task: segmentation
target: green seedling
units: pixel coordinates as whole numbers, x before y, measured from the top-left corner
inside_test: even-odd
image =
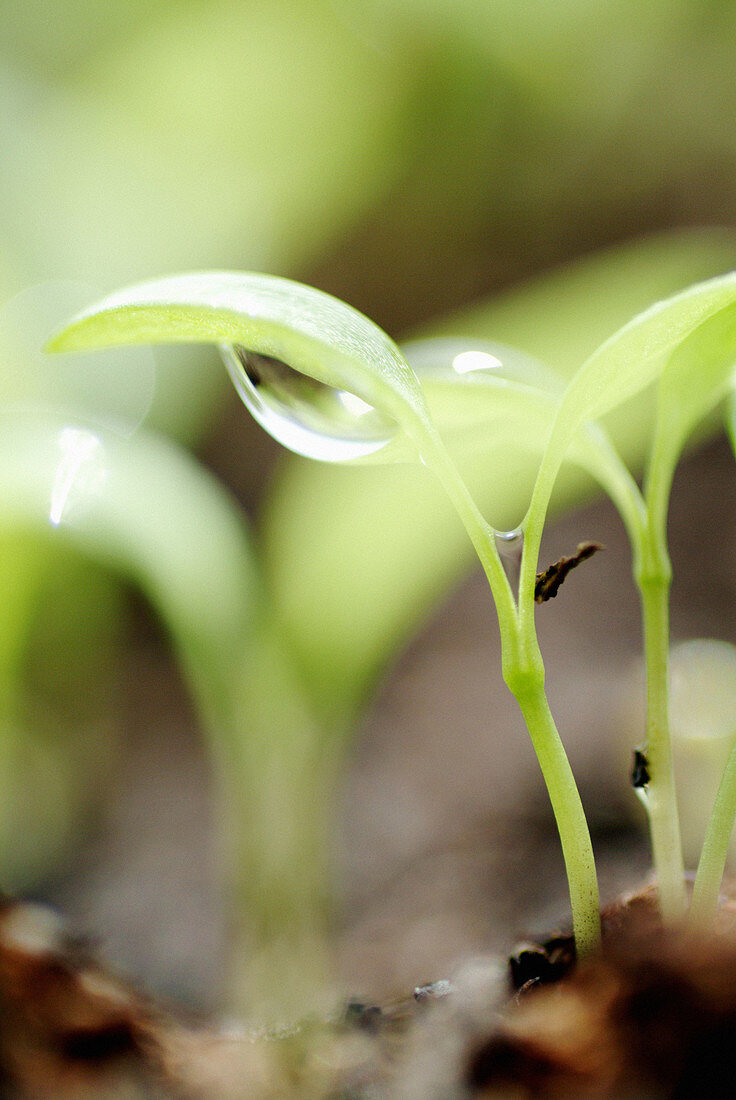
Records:
[[[442,340],[411,362],[376,325],[344,304],[310,288],[268,276],[227,273],[204,273],[170,278],[120,292],[75,318],[48,346],[55,351],[149,342],[213,342],[219,345],[241,397],[268,432],[293,451],[330,462],[421,464],[442,486],[464,526],[490,583],[500,629],[504,678],[525,719],[550,796],[566,864],[575,937],[580,954],[596,949],[600,936],[598,888],[591,841],[576,784],[546,698],[544,668],[535,626],[540,543],[554,486],[564,462],[572,462],[593,475],[618,508],[632,544],[635,578],[641,597],[647,679],[646,798],[663,921],[673,924],[686,918],[687,904],[668,719],[669,594],[671,571],[666,539],[667,509],[674,468],[693,429],[721,403],[732,387],[736,357],[736,274],[693,286],[636,317],[593,352],[566,388],[545,368],[494,345],[449,346]],[[458,468],[465,457],[483,457],[489,425],[503,425],[507,445],[521,452],[540,452],[538,471],[526,513],[514,528],[481,511]],[[736,781],[736,756],[727,766],[711,820],[696,883],[691,919],[702,926],[712,919],[734,814]],[[656,387],[655,417],[642,490],[599,421],[650,386]]]

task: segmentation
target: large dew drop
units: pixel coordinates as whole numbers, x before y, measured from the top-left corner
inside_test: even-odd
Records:
[[[235,345],[221,345],[221,353],[238,394],[259,424],[282,445],[305,457],[331,462],[346,462],[367,456],[383,448],[395,436],[397,428],[372,406],[350,392],[332,387],[298,371],[279,359]]]

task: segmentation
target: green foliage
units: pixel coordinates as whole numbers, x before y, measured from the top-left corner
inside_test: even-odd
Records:
[[[172,342],[214,342],[240,346],[286,362],[297,371],[336,388],[348,390],[382,410],[411,433],[423,429],[428,419],[422,392],[410,368],[393,343],[377,326],[348,306],[319,291],[276,277],[222,272],[185,275],[135,287],[112,296],[80,316],[49,342],[48,351],[67,351],[129,343]]]
[[[431,416],[420,386],[405,359],[383,333],[355,311],[318,292],[268,276],[204,273],[170,279],[120,292],[73,320],[48,346],[55,351],[142,341],[212,340],[270,356],[325,385],[354,394],[402,427],[417,446],[416,459],[435,473],[473,543],[490,581],[501,629],[504,676],[522,710],[547,783],[565,854],[578,950],[591,950],[598,941],[598,898],[591,844],[575,783],[544,695],[544,670],[536,638],[533,609],[538,550],[552,490],[561,465],[579,433],[577,459],[594,470],[621,510],[633,544],[636,576],[641,588],[648,671],[650,806],[654,851],[665,919],[677,919],[684,904],[684,885],[667,719],[668,567],[664,522],[672,466],[692,424],[719,401],[732,382],[735,355],[736,277],[728,275],[693,287],[646,310],[594,351],[559,398],[550,387],[499,379],[471,379],[447,371],[435,384],[428,374],[427,392],[435,414]],[[487,432],[500,424],[507,427],[500,444],[512,452],[535,450],[534,441],[545,440],[535,486],[524,522],[525,538],[517,604],[501,565],[493,535],[438,436],[442,427],[477,451],[478,427]],[[627,402],[662,375],[647,488],[644,497],[602,430],[588,429],[588,423]],[[677,410],[696,386],[698,396],[685,413]],[[670,454],[670,466],[663,465],[662,453]]]
[[[492,299],[432,324],[419,335],[488,338],[524,348],[568,380],[609,334],[653,301],[734,265],[733,243],[719,233],[671,234],[553,272],[555,264],[653,226],[731,221],[736,216],[733,55],[734,13],[711,2],[521,4],[472,0],[339,0],[217,0],[212,4],[124,1],[100,9],[86,0],[30,1],[5,12],[0,53],[0,199],[0,296],[49,278],[83,277],[105,289],[157,272],[195,267],[265,269],[313,281],[357,302],[394,332],[493,289]],[[191,642],[196,683],[227,680],[230,666],[210,667],[220,613],[225,638],[269,639],[279,682],[290,684],[283,725],[310,729],[318,740],[343,737],[377,677],[471,561],[471,547],[458,517],[428,469],[406,464],[335,470],[294,457],[283,461],[265,502],[259,549],[262,577],[244,584],[232,575],[232,607],[248,606],[236,631],[221,600],[202,610],[210,635]],[[614,497],[643,556],[644,514],[615,452],[635,475],[649,463],[646,522],[661,541],[671,474],[683,441],[728,383],[729,316],[704,317],[662,369],[660,385],[623,401],[623,389],[645,377],[619,370],[644,329],[589,365],[590,379],[608,363],[607,401],[623,402],[604,417],[611,443],[578,423],[599,405],[584,385],[560,412],[557,397],[471,378],[463,388],[423,379],[427,408],[482,515],[499,528],[512,528],[523,518],[551,421],[557,417],[556,443],[536,498],[537,517],[568,508],[594,494],[596,477]],[[69,648],[96,593],[45,546],[50,501],[32,487],[35,465],[30,461],[27,523],[8,511],[2,544],[15,591],[0,629],[0,659],[16,689],[47,567],[81,615],[69,624]],[[148,489],[140,466],[141,507],[130,530],[111,518],[111,540],[88,541],[86,552],[146,585],[188,654],[186,600],[194,579],[179,559],[157,573],[155,524],[168,516],[160,489]],[[36,357],[43,335],[40,324],[16,355],[0,333],[3,404],[18,400],[51,411],[47,441],[27,417],[16,429],[39,442],[51,478],[59,407],[68,426],[91,414],[97,433],[110,374],[127,385],[134,370],[97,371],[94,387],[79,363],[83,401],[63,385],[52,395],[46,380],[63,376]],[[213,350],[180,346],[156,350],[156,385],[146,427],[192,443],[212,424],[226,384]],[[400,434],[374,460],[411,460],[418,446],[448,481],[446,458],[426,432],[425,410],[415,391],[383,387],[339,354],[358,392],[392,403],[392,419],[412,426],[413,444]],[[208,516],[218,554],[238,521],[225,501]],[[111,595],[99,634],[111,644],[121,621],[120,601]],[[82,497],[57,530],[53,547],[74,532]],[[18,483],[3,483],[9,501],[24,494],[23,470],[11,462]],[[232,714],[206,720],[234,732]],[[661,370],[646,346],[647,378]],[[519,278],[542,269],[549,273],[519,288]],[[127,541],[129,555],[111,553],[113,540]],[[130,386],[122,419],[132,429]],[[175,482],[186,493],[186,458]],[[171,518],[189,539],[184,515]],[[324,370],[323,345],[312,366]]]
[[[67,419],[49,414],[16,412],[3,416],[0,437],[0,522],[6,528],[37,530],[52,523],[87,556],[109,565],[135,581],[152,600],[168,627],[198,690],[222,705],[239,653],[257,590],[247,534],[227,495],[193,460],[155,437],[137,436],[135,446],[101,432],[70,428]],[[70,463],[73,476],[67,480],[65,463]]]
[[[415,468],[346,469],[285,455],[269,495],[262,535],[265,569],[285,629],[311,689],[326,708],[353,709],[434,605],[470,565],[473,549],[445,496],[426,471]],[[654,301],[734,263],[736,252],[728,236],[689,233],[655,238],[589,258],[421,330],[422,338],[498,339],[542,358],[565,380],[610,332]],[[543,420],[553,410],[549,396],[536,395],[526,426],[515,415],[512,430],[499,433],[491,404],[501,394],[489,391],[488,432],[481,438],[469,432],[477,451],[471,456],[457,454],[458,441],[445,437],[481,509],[499,528],[512,529],[522,520],[538,468]],[[652,429],[652,400],[646,393],[605,421],[619,452],[635,471],[642,469]],[[595,487],[578,466],[565,465],[555,485],[552,508],[555,514],[593,495]],[[431,385],[424,385],[432,416],[442,428],[448,409],[433,398]],[[300,532],[301,545],[320,548],[318,552],[294,552],[294,531]],[[465,400],[466,390],[453,387],[454,400]],[[523,409],[524,394],[509,395]],[[477,423],[475,408],[462,408]]]
[[[504,645],[504,671],[530,724],[562,831],[580,946],[595,943],[595,877],[582,810],[541,686],[541,666],[523,580],[519,608],[503,574],[485,514],[500,528],[522,519],[541,460],[541,474],[528,523],[523,575],[534,575],[534,544],[549,502],[538,491],[551,459],[566,459],[554,496],[558,510],[592,494],[594,478],[615,498],[642,558],[647,537],[646,504],[607,434],[586,417],[620,403],[626,416],[606,418],[617,447],[637,470],[654,425],[668,421],[666,381],[688,394],[699,362],[707,361],[709,390],[699,384],[689,420],[672,419],[672,438],[681,446],[697,412],[706,412],[728,384],[733,282],[730,276],[697,286],[636,318],[592,354],[568,387],[543,367],[519,380],[447,373],[444,340],[423,347],[437,365],[416,378],[395,343],[363,316],[328,295],[274,277],[207,273],[169,278],[118,293],[85,312],[51,342],[55,350],[162,341],[200,341],[244,345],[377,406],[396,436],[364,464],[341,469],[291,458],[274,485],[262,546],[262,577],[236,509],[194,462],[141,431],[128,442],[92,428],[72,428],[69,414],[7,411],[2,438],[0,512],[6,529],[47,530],[50,514],[59,538],[140,584],[172,634],[211,739],[229,824],[233,895],[256,934],[314,961],[320,957],[319,932],[329,910],[326,866],[329,790],[340,770],[356,709],[374,677],[468,562],[467,527],[495,590]],[[561,376],[571,376],[573,355],[596,345],[610,320],[691,278],[733,261],[730,242],[705,235],[656,240],[541,280],[510,298],[436,326],[471,348],[471,328],[509,340],[515,328],[532,352],[544,341]],[[263,975],[282,969],[287,990],[289,963],[257,949]],[[71,439],[75,464],[58,503],[53,501]],[[650,391],[630,399],[663,372],[653,420]],[[634,350],[646,356],[644,383],[630,364]],[[435,473],[462,521],[460,525],[431,474]],[[104,371],[104,352],[88,369]],[[605,285],[619,287],[614,305]],[[604,400],[599,384],[612,387]]]
[[[688,390],[699,387],[698,403],[693,410],[692,420],[696,422],[702,402],[704,412],[721,397],[731,374],[730,360],[736,277],[728,275],[696,286],[652,307],[607,340],[585,363],[571,381],[559,410],[540,471],[531,509],[545,509],[565,453],[581,424],[604,415],[635,396],[664,372],[660,399],[666,418],[660,422],[664,431],[670,431],[667,414],[672,415],[672,432],[678,432],[682,424],[684,433],[690,425],[686,412],[673,412]]]

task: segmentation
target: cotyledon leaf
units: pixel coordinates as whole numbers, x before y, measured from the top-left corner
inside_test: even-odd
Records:
[[[612,335],[591,355],[572,379],[561,404],[540,471],[536,496],[540,499],[548,498],[567,447],[581,423],[604,415],[638,394],[663,373],[676,348],[710,318],[736,305],[736,273],[733,272],[695,285],[650,307]]]
[[[204,272],[176,276],[143,284],[116,293],[74,318],[69,325],[50,341],[48,350],[59,351],[137,343],[186,342],[214,342],[229,347],[238,347],[281,362],[301,374],[354,395],[380,411],[417,441],[432,431],[421,387],[397,347],[381,329],[347,304],[310,287],[274,276],[232,272]]]
[[[248,535],[236,507],[222,488],[183,449],[140,431],[132,442],[74,425],[53,414],[7,410],[0,421],[0,528],[34,531],[56,531],[82,553],[125,574],[139,584],[167,626],[201,704],[205,706],[211,719],[228,704],[232,677],[241,658],[258,605],[258,581]]]

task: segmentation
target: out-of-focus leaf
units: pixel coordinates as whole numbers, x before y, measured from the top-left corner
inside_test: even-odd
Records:
[[[119,715],[119,672],[115,657],[120,621],[120,591],[109,576],[41,532],[0,530],[0,568],[3,578],[4,612],[0,622],[0,875],[6,888],[25,891],[38,885],[39,877],[59,858],[73,837],[85,829],[90,813],[100,808],[113,766],[119,759],[121,737]]]
[[[50,34],[55,21],[36,6],[13,13],[5,38],[7,56],[0,64],[0,88],[5,109],[0,120],[0,243],[14,291],[44,279],[80,277],[106,289],[159,272],[209,266],[296,272],[339,238],[386,189],[400,170],[407,124],[406,103],[416,76],[376,50],[339,16],[330,0],[275,0],[267,4],[222,0],[209,4],[132,4],[127,16],[107,12],[81,35],[68,32],[90,20],[88,3],[64,0],[63,32]],[[201,433],[227,389],[208,354],[177,351],[162,354],[150,423],[192,440]],[[51,69],[41,62],[45,50],[54,55]]]
[[[71,261],[93,281],[110,285],[146,272],[212,263],[271,268],[303,262],[357,215],[395,172],[395,152],[402,126],[401,106],[408,74],[385,59],[338,18],[329,0],[276,0],[266,5],[221,0],[207,5],[161,6],[158,18],[129,24],[126,35],[112,35],[48,89],[27,73],[22,77],[34,110],[26,114],[24,156],[8,162],[3,182],[16,215],[8,227],[45,277],[69,277]],[[49,201],[48,166],[54,167],[53,201]]]
[[[149,412],[155,386],[155,367],[151,349],[121,349],[114,355],[67,355],[56,372],[49,370],[49,359],[42,351],[42,344],[72,313],[88,303],[95,293],[81,283],[49,282],[26,290],[0,305],[0,360],[2,367],[0,386],[0,402],[5,406],[13,403],[47,409],[126,436],[133,433]]]
[[[230,679],[240,660],[258,591],[248,538],[239,513],[225,492],[192,459],[172,445],[140,433],[133,444],[82,427],[76,428],[57,416],[3,414],[0,435],[0,527],[40,531],[56,527],[58,536],[86,555],[125,574],[139,584],[167,625],[200,701],[213,717],[218,707],[229,706]]]
[[[736,307],[730,305],[701,325],[680,344],[669,360],[660,378],[658,398],[658,422],[660,436],[664,435],[676,458],[687,437],[700,420],[722,399],[732,385],[736,368]]]

